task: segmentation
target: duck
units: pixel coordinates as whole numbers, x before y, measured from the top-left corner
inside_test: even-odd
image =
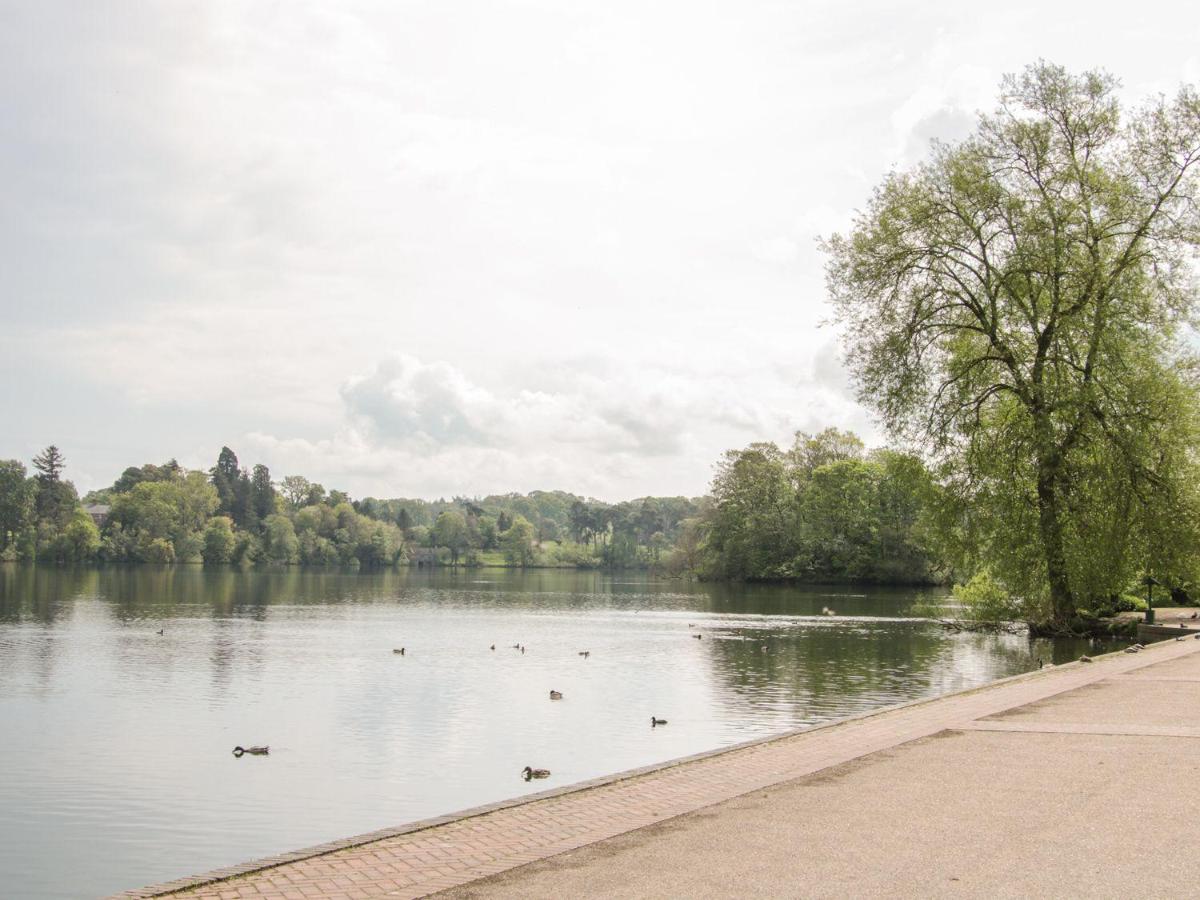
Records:
[[[406,651],[406,648],[402,647],[400,648],[394,648],[393,651],[394,654],[405,655]]]
[[[521,649],[521,647],[520,643],[515,643],[517,644],[512,645],[512,649]]]
[[[581,656],[581,657],[588,658],[590,655],[590,651],[584,650],[586,651],[581,651],[577,654]]]
[[[659,725],[667,725],[667,719],[660,719],[652,716],[651,720],[653,728]]]
[[[703,636],[702,634],[696,634],[692,636],[698,640],[702,640]]]
[[[549,693],[549,698],[552,700],[562,700],[563,696],[562,692],[555,690],[551,689]]]
[[[269,755],[269,746],[259,746],[243,747],[239,745],[234,748],[233,755],[240,758],[243,754],[258,755]]]
[[[1192,619],[1197,619],[1200,615],[1200,611],[1196,612],[1193,612],[1189,618]]]
[[[1129,653],[1136,653],[1140,652],[1138,646],[1125,647],[1124,652]]]
[[[490,650],[494,651],[495,649],[495,645],[493,644],[491,645],[490,646]]]
[[[1079,662],[1088,663],[1093,662],[1092,658],[1086,655],[1082,655],[1079,659]]]
[[[836,616],[837,614],[835,610],[824,605],[822,609],[822,614],[828,616]]]
[[[522,771],[522,775],[526,781],[533,779],[541,779],[549,777],[551,773],[548,769],[533,768],[527,765]]]
[[[164,628],[160,628],[156,633],[161,636],[164,635],[165,630],[165,626]]]

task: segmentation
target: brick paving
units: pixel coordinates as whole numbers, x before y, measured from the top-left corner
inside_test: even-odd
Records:
[[[677,761],[477,810],[362,836],[118,895],[128,899],[168,895],[209,900],[333,898],[337,899],[421,897],[581,847],[947,730],[1022,731],[1200,737],[1199,729],[1163,726],[982,720],[1065,693],[1200,652],[1200,643],[1190,641],[1159,643],[1138,654],[1120,653],[1007,679],[979,689],[908,704],[829,725]],[[1142,679],[1118,679],[1128,685]]]

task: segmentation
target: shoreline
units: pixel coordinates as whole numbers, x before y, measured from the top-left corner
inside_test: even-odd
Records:
[[[1015,675],[966,690],[889,706],[808,728],[793,730],[503,801],[404,824],[122,892],[113,896],[129,900],[161,896],[219,885],[223,891],[232,888],[231,880],[265,877],[292,867],[312,867],[326,858],[335,867],[341,854],[360,854],[385,845],[419,841],[453,829],[485,824],[503,833],[506,818],[527,822],[547,805],[588,806],[602,794],[640,794],[645,781],[683,782],[704,775],[703,769],[726,768],[741,756],[789,754],[802,744],[805,750],[844,743],[847,732],[858,730],[880,731],[883,739],[854,744],[847,756],[845,746],[818,765],[787,776],[775,769],[765,785],[738,786],[726,797],[704,795],[706,801],[644,821],[635,816],[604,833],[536,856],[521,853],[501,864],[470,867],[457,879],[444,884],[446,864],[436,868],[426,886],[433,890],[440,890],[626,832],[813,771],[817,771],[943,730],[948,717],[955,720],[960,706],[986,706],[995,713],[1029,702],[1030,694],[1041,700],[1111,676],[1113,670],[1126,671],[1200,651],[1190,640],[1183,645],[1171,642],[1134,656],[1116,652],[1097,657],[1091,665],[1077,662]],[[1007,702],[1007,694],[1016,694],[1018,702]],[[404,848],[396,845],[386,850],[404,853]],[[424,896],[424,887],[408,895]],[[894,720],[907,727],[890,727]]]

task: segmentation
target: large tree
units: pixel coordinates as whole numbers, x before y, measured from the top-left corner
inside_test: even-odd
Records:
[[[828,282],[862,400],[874,407],[894,433],[925,444],[967,500],[988,496],[998,508],[972,511],[976,523],[989,514],[1014,527],[1040,577],[1024,589],[1046,594],[1051,621],[1065,625],[1080,598],[1072,562],[1099,516],[1111,533],[1119,533],[1154,508],[1164,515],[1162,487],[1175,481],[1183,457],[1154,436],[1191,405],[1191,385],[1178,365],[1185,354],[1177,335],[1193,309],[1187,259],[1199,236],[1194,167],[1200,155],[1200,100],[1190,87],[1123,116],[1112,77],[1099,71],[1075,76],[1059,67],[1040,62],[1005,80],[999,109],[981,120],[973,136],[954,146],[935,144],[930,159],[912,171],[891,173],[880,185],[848,234],[828,240]],[[1022,570],[1014,554],[1008,569],[1015,580]]]

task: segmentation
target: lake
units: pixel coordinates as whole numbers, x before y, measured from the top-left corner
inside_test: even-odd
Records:
[[[55,569],[0,565],[0,881],[5,896],[39,899],[95,896],[541,790],[825,721],[898,702],[960,690],[1103,647],[1087,642],[1052,642],[1011,635],[951,634],[908,613],[923,593],[917,590],[700,584],[629,574],[553,571],[464,570],[239,572],[178,568]],[[269,744],[270,756],[232,756],[234,745]],[[551,769],[551,778],[526,784],[519,775],[525,765]],[[650,728],[651,715],[667,719],[668,726]]]

